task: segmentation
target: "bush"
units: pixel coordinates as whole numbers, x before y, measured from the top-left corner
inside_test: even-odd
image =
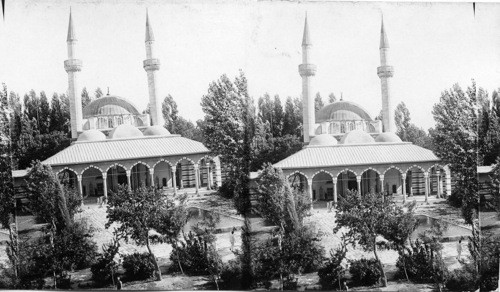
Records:
[[[242,278],[241,269],[241,263],[237,260],[230,260],[228,263],[223,265],[222,271],[220,276],[221,282],[221,288],[227,290],[242,290],[241,281],[241,276]]]
[[[427,249],[425,249],[423,245],[419,244],[417,240],[417,245],[412,248],[412,252],[410,254],[406,253],[403,255],[400,251],[396,264],[397,270],[396,277],[400,279],[406,279],[406,274],[410,280],[417,283],[425,283],[434,281],[434,276],[432,260]]]
[[[87,226],[86,222],[82,221],[82,222],[75,223],[68,227],[55,237],[54,242],[56,254],[63,267],[63,269],[69,271],[77,269],[84,269],[90,267],[97,257],[97,245],[92,239],[94,230]]]
[[[379,282],[382,275],[380,270],[379,265],[376,259],[365,259],[363,258],[359,260],[352,261],[350,266],[349,271],[351,275],[351,279],[354,284],[358,286],[371,286]]]
[[[451,291],[472,291],[476,290],[476,276],[471,272],[464,269],[458,269],[450,272],[445,284],[446,288]]]
[[[125,270],[125,273],[127,280],[142,280],[147,279],[153,276],[155,271],[155,267],[151,260],[149,253],[134,253],[129,255],[124,256],[122,265]]]
[[[209,239],[202,234],[197,235],[191,231],[186,235],[184,235],[184,241],[180,241],[180,245],[175,245],[170,255],[170,259],[172,263],[170,270],[174,272],[180,272],[179,261],[184,272],[190,275],[205,275],[210,274],[208,270],[209,266],[207,255],[208,248],[211,243]]]
[[[109,284],[113,282],[113,278],[116,274],[118,269],[118,265],[114,260],[114,258],[118,252],[119,248],[119,241],[115,233],[115,237],[112,242],[103,246],[103,253],[99,257],[96,262],[96,263],[91,266],[92,280],[100,285],[105,285]]]
[[[332,249],[330,252],[330,258],[325,265],[318,270],[319,282],[321,285],[323,290],[333,290],[342,289],[342,284],[345,280],[345,269],[341,266],[347,252],[345,240],[341,246],[334,253]]]

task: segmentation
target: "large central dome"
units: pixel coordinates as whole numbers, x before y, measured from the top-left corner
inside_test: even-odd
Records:
[[[87,118],[92,117],[104,115],[108,116],[111,115],[120,115],[127,114],[138,115],[140,114],[136,107],[129,101],[124,98],[115,96],[104,96],[97,99],[88,104],[83,110],[83,118]]]
[[[328,121],[348,121],[346,120],[355,121],[372,121],[372,119],[368,112],[359,105],[353,102],[349,101],[338,101],[325,106],[316,113],[316,123],[320,123]]]

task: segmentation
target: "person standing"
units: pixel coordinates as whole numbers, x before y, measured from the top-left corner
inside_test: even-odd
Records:
[[[459,260],[460,261],[462,249],[462,243],[461,245],[462,238],[460,238],[457,244],[457,260]]]
[[[117,290],[121,290],[122,288],[122,283],[120,277],[117,277],[116,280],[116,286]]]
[[[233,228],[230,235],[230,250],[233,251],[235,242],[235,238],[234,233],[235,229],[233,226]]]

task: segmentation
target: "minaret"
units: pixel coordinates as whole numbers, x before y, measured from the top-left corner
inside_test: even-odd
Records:
[[[152,125],[157,125],[164,126],[164,121],[161,109],[161,101],[157,97],[156,74],[160,67],[160,63],[159,59],[154,58],[154,53],[153,49],[154,37],[152,28],[149,22],[149,17],[147,12],[146,23],[146,32],[145,36],[146,54],[147,59],[143,61],[143,67],[147,73],[149,93],[149,98],[150,116],[152,121]]]
[[[77,39],[76,39],[72,22],[72,15],[70,10],[69,24],[67,38],[68,60],[64,61],[64,65],[65,69],[68,74],[68,96],[70,104],[70,111],[71,133],[72,139],[78,138],[78,133],[82,131],[82,108],[81,97],[78,91],[77,80],[78,72],[80,72],[82,67],[82,63],[80,59],[75,59],[76,55],[76,45]]]
[[[380,52],[381,66],[377,68],[377,73],[381,81],[382,103],[382,120],[384,132],[395,132],[396,130],[395,122],[394,117],[394,110],[391,103],[391,94],[390,81],[393,76],[394,71],[393,67],[389,65],[389,44],[387,36],[385,31],[383,19],[382,17],[381,29],[380,44]]]
[[[307,14],[306,13],[304,28],[302,47],[302,64],[299,65],[299,72],[302,79],[302,88],[303,110],[303,126],[304,142],[308,143],[311,137],[315,135],[315,111],[312,84],[312,78],[316,72],[316,65],[311,64],[311,51],[312,45],[309,34],[307,18]]]

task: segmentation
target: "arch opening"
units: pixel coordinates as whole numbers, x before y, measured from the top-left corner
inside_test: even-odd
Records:
[[[119,184],[120,185],[126,185],[128,184],[126,171],[123,167],[119,165],[117,165],[110,167],[107,171],[107,179],[106,177],[108,191],[117,192]]]
[[[369,169],[362,173],[361,178],[361,194],[374,193],[378,193],[381,191],[380,178],[379,174],[375,171],[371,169]]]
[[[346,170],[338,175],[337,178],[337,191],[339,196],[346,196],[349,190],[350,191],[358,191],[357,179],[355,173],[349,170]]]
[[[319,172],[313,176],[312,181],[312,199],[316,201],[317,200],[333,200],[333,178],[329,173],[325,172]]]
[[[82,174],[82,194],[84,198],[91,196],[92,197],[99,197],[104,195],[103,181],[102,172],[96,168],[92,167],[86,169]]]
[[[139,188],[140,187],[147,187],[151,186],[151,179],[150,172],[148,166],[142,163],[137,163],[139,164],[134,165],[131,170],[131,189],[135,190]]]

